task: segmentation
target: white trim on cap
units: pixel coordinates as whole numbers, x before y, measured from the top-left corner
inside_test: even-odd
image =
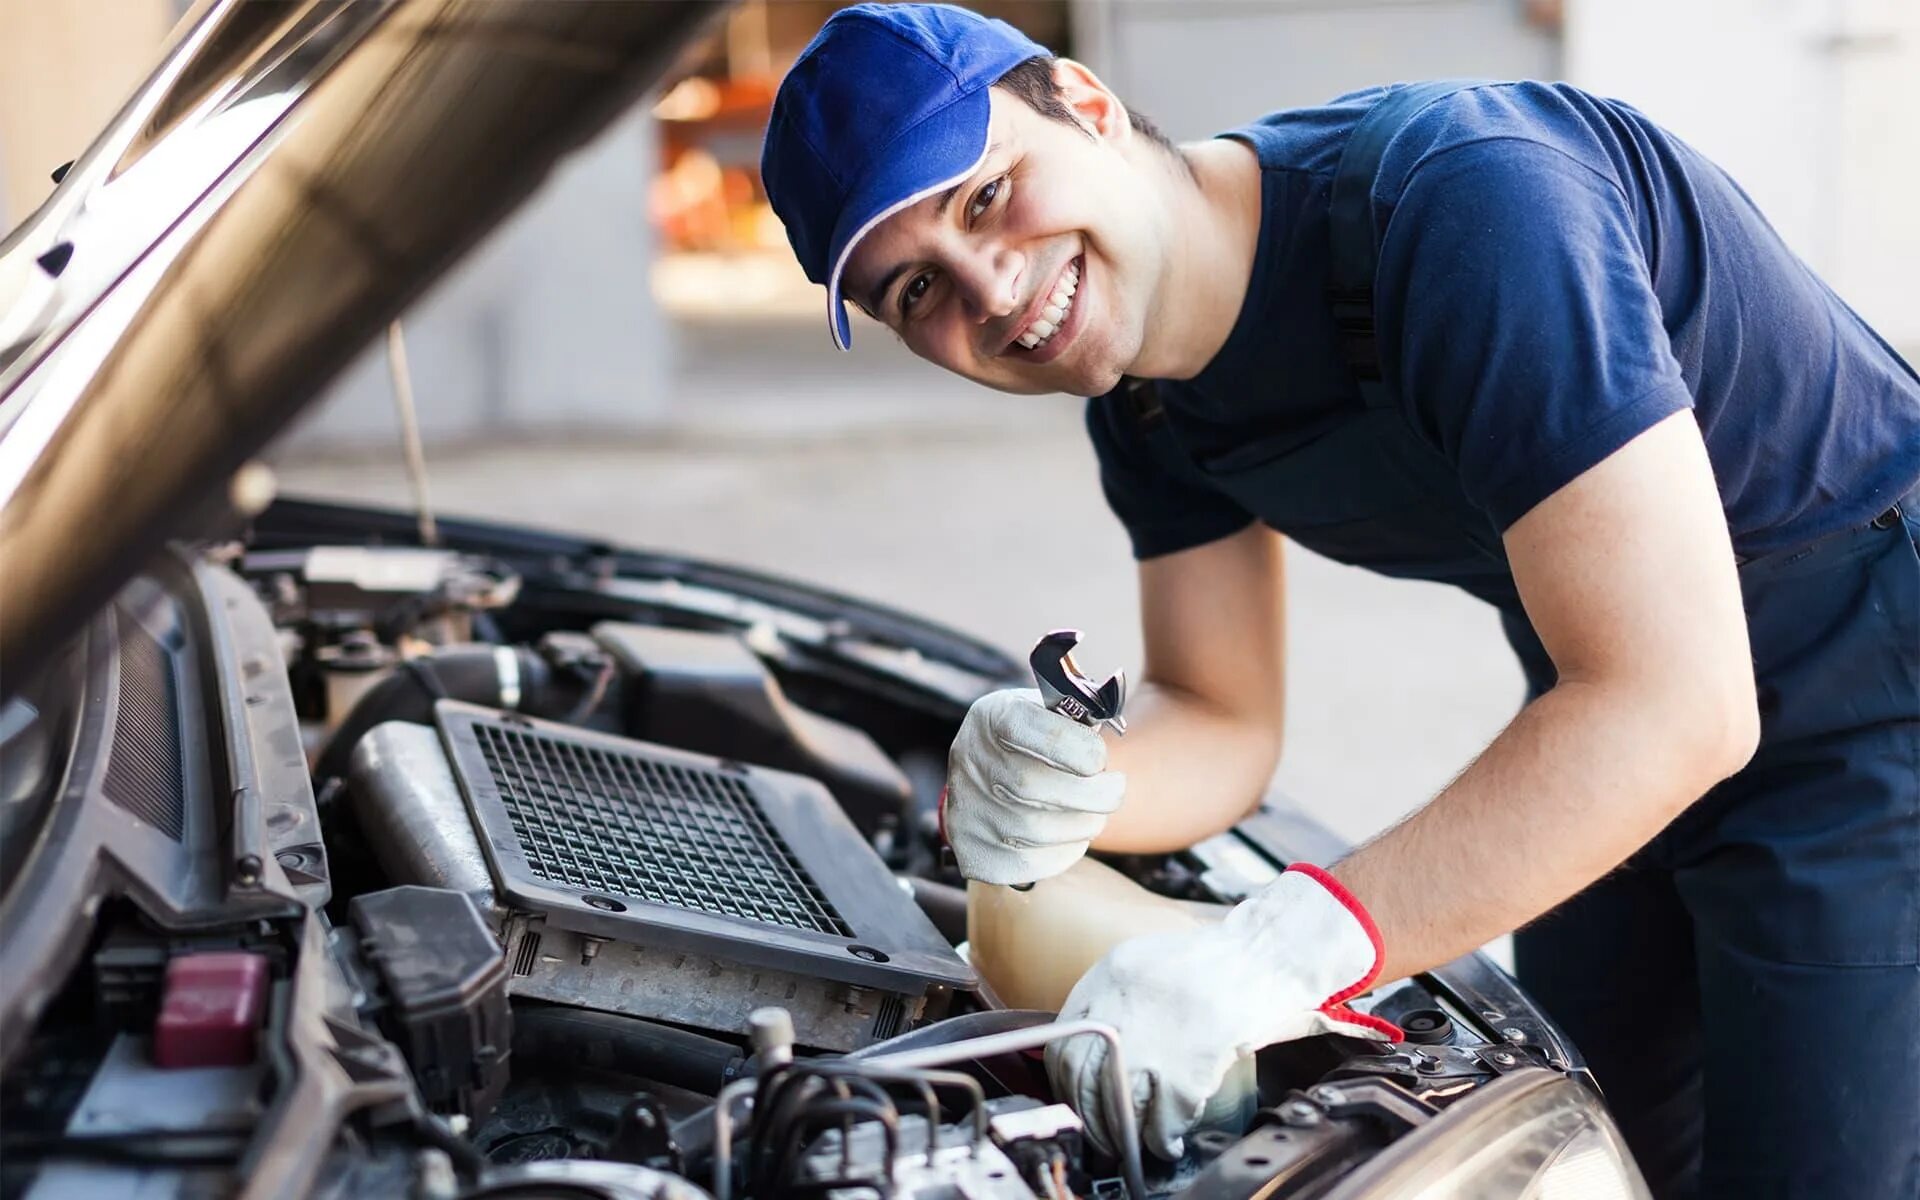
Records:
[[[875,226],[889,217],[944,189],[957,185],[977,171],[987,156],[991,143],[983,130],[981,151],[972,164],[956,175],[928,186],[887,207],[864,223],[848,241],[834,265],[828,281],[828,318],[830,333],[838,349],[845,351],[850,350],[850,341],[841,341],[837,308],[843,309],[845,301],[840,295],[839,282],[848,258],[859,243]]]

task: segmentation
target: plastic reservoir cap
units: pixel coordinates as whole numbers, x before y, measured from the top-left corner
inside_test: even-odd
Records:
[[[784,1065],[792,1061],[792,1050],[795,1034],[791,1016],[786,1009],[774,1005],[753,1010],[748,1017],[752,1045],[765,1066]]]
[[[243,952],[210,952],[177,956],[169,961],[165,974],[161,1010],[154,1027],[153,1059],[156,1066],[167,1068],[245,1066],[255,1061],[256,1033],[264,1013],[269,974],[267,959],[262,955]]]

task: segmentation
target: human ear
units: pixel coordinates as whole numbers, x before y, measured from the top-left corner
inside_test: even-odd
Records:
[[[1054,79],[1062,94],[1062,100],[1081,122],[1101,140],[1118,139],[1123,140],[1131,135],[1132,129],[1124,104],[1089,68],[1075,60],[1057,57],[1053,66]]]

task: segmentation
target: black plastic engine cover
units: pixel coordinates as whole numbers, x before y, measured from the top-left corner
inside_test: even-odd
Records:
[[[377,979],[374,1015],[383,1029],[403,1050],[425,1100],[436,1110],[457,1112],[476,1118],[490,1110],[508,1079],[512,1037],[512,1017],[506,990],[508,968],[498,943],[470,896],[453,890],[407,885],[354,897],[349,906],[349,919],[360,935],[359,958]]]
[[[823,782],[859,827],[870,833],[882,816],[908,817],[912,785],[902,770],[863,730],[800,707],[788,698],[765,664],[737,635],[605,621],[593,627],[591,634],[615,659],[625,679],[625,724],[630,736],[808,776]]]

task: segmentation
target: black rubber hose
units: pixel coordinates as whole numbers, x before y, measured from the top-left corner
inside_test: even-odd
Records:
[[[441,647],[423,657],[408,660],[363,695],[339,726],[319,759],[315,778],[346,777],[353,747],[375,726],[393,719],[430,725],[435,702],[444,697],[492,707],[502,705],[501,680],[495,645],[467,644]],[[546,689],[551,675],[546,663],[526,647],[513,647],[519,674],[520,710],[531,709]]]
[[[635,1017],[558,1005],[520,1004],[514,1010],[513,1054],[516,1070],[589,1068],[655,1081],[706,1094],[714,1094],[742,1073],[747,1059],[740,1048],[730,1043]]]

